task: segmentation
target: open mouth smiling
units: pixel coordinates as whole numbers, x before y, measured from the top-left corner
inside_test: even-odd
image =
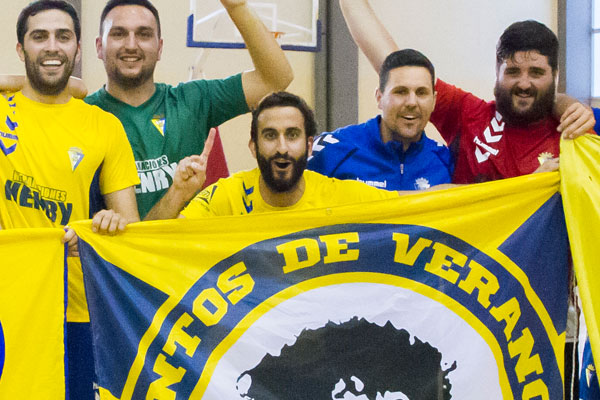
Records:
[[[63,60],[54,58],[52,59],[46,59],[41,61],[40,64],[42,67],[47,68],[57,68],[63,65]]]
[[[274,160],[274,163],[277,168],[281,169],[285,169],[292,164],[290,163],[292,162],[285,160]]]

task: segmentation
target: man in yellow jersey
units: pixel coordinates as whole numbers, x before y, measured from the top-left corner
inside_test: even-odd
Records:
[[[75,63],[80,56],[80,24],[76,13],[71,5],[62,0],[40,0],[30,4],[21,11],[17,23],[17,53],[25,65],[27,78],[22,90],[0,98],[0,182],[4,188],[0,201],[0,224],[3,229],[35,227],[65,227],[72,221],[94,217],[94,230],[111,233],[123,228],[125,223],[139,220],[133,186],[139,183],[132,152],[121,124],[116,117],[72,97],[65,89]],[[93,362],[89,322],[79,259],[75,257],[68,257],[68,272],[67,343],[70,399],[93,399],[92,379],[93,375]],[[70,244],[70,255],[77,255],[74,233],[70,230],[63,239]],[[85,382],[85,391],[76,389]],[[109,209],[95,214],[104,206]]]
[[[343,181],[328,177],[312,171],[305,170],[308,157],[311,153],[313,139],[317,133],[313,112],[300,97],[285,92],[278,92],[265,97],[253,113],[249,146],[258,163],[258,168],[248,171],[239,172],[210,186],[195,196],[205,179],[206,161],[210,149],[213,133],[209,138],[204,152],[199,156],[188,157],[181,161],[177,168],[173,185],[162,199],[154,207],[145,219],[166,219],[178,217],[197,218],[210,216],[237,215],[274,211],[295,210],[331,206],[398,197],[398,193],[377,189],[357,181]]]

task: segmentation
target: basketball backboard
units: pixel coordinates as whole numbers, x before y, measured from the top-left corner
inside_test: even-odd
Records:
[[[311,51],[320,51],[320,24],[318,20],[318,0],[263,0],[259,2],[248,2],[267,27],[273,34],[284,50]],[[190,0],[190,14],[187,27],[187,47],[218,48],[244,48],[245,46],[241,36],[219,0]]]

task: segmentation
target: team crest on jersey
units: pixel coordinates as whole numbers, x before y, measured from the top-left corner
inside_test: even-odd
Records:
[[[72,168],[72,171],[76,171],[75,170],[78,166],[84,157],[84,155],[81,149],[76,147],[71,147],[68,151],[69,156]]]
[[[547,152],[543,152],[538,155],[538,160],[540,165],[544,164],[547,161],[555,157],[554,156],[552,153]]]
[[[165,133],[166,118],[164,117],[156,117],[151,120],[152,123],[156,128],[163,137]]]
[[[585,369],[585,374],[587,385],[590,386],[593,378],[596,373],[596,370],[594,364],[590,363]]]
[[[430,188],[431,186],[429,182],[426,178],[422,177],[415,179],[415,181],[414,186],[416,190],[422,190]]]

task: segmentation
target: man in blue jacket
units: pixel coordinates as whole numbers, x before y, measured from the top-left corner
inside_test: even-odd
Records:
[[[428,58],[416,50],[404,49],[390,54],[385,60],[379,75],[379,86],[376,92],[376,99],[382,114],[362,124],[348,126],[332,132],[324,132],[316,138],[313,147],[313,156],[309,159],[308,168],[328,176],[343,179],[359,180],[375,187],[390,190],[422,190],[436,185],[450,182],[453,170],[453,161],[447,147],[427,137],[423,130],[435,106],[436,94],[434,89],[435,79],[434,67]]]

